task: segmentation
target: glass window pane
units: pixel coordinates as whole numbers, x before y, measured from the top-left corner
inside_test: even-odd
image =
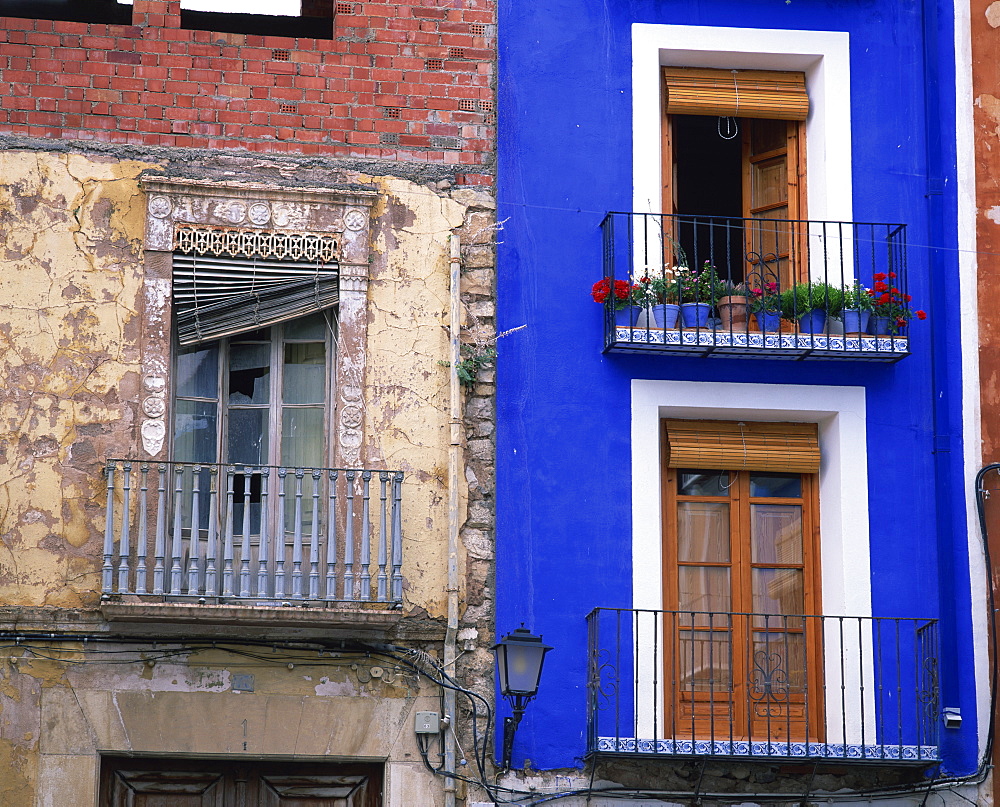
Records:
[[[753,613],[758,614],[791,615],[800,615],[804,613],[803,571],[799,569],[771,569],[757,568],[752,570]],[[785,628],[798,626],[779,618],[767,620],[767,626]],[[761,617],[755,617],[756,624],[763,624]]]
[[[320,407],[284,407],[282,414],[282,434],[281,463],[288,467],[324,467],[324,408]]]
[[[218,343],[214,342],[206,345],[183,347],[178,350],[176,366],[176,395],[183,397],[218,398]]]
[[[229,404],[267,404],[269,400],[270,350],[268,344],[230,344]]]
[[[679,648],[679,660],[680,686],[683,691],[730,691],[732,683],[732,655],[730,634],[725,631],[682,631],[680,635]]]
[[[283,386],[284,404],[308,404],[323,403],[325,399],[326,377],[326,346],[324,342],[292,343],[284,345],[284,373]]]
[[[751,508],[751,555],[753,563],[766,564],[799,564],[803,563],[802,544],[802,507],[798,505],[773,505],[753,504]]]
[[[299,340],[303,339],[314,340],[325,340],[329,326],[325,317],[329,316],[332,323],[332,312],[319,312],[318,313],[292,320],[284,325],[284,339],[289,340]]]
[[[225,460],[230,463],[255,465],[268,464],[268,409],[230,409],[228,414],[229,418],[228,429],[228,454]]]
[[[714,614],[726,614],[731,611],[730,574],[728,567],[683,566],[678,568],[679,610],[701,612],[710,612]],[[704,626],[710,624],[710,619],[707,613],[699,613],[694,619],[694,625]],[[727,624],[728,616],[711,617],[711,623],[714,627]],[[691,617],[685,617],[685,624],[691,624]]]
[[[728,489],[730,485],[729,472],[718,470],[679,470],[678,475],[678,495],[693,496],[729,496]]]
[[[786,498],[802,498],[802,482],[801,475],[797,474],[792,475],[773,473],[753,473],[750,477],[750,496],[755,497]]]
[[[266,342],[271,340],[271,328],[270,327],[244,332],[236,335],[230,338],[230,343],[259,342]]]
[[[729,520],[729,503],[693,502],[678,502],[678,560],[682,562],[707,562],[724,563],[730,561]]]
[[[174,424],[174,442],[173,459],[183,462],[215,462],[217,445],[217,404],[213,402],[178,399],[175,401]]]

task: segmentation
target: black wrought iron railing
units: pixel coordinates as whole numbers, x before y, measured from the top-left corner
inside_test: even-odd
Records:
[[[402,597],[401,471],[312,468],[125,460],[113,459],[106,462],[107,503],[101,587],[105,595],[144,595],[217,602],[248,600],[255,604],[282,601],[401,603]]]
[[[908,354],[910,329],[924,314],[908,292],[906,226],[899,224],[732,218],[611,212],[603,220],[604,286],[594,290],[597,301],[604,301],[605,349],[618,352],[658,352],[684,355],[737,354],[797,358],[808,356],[894,361]]]
[[[666,611],[598,608],[588,616],[589,650],[589,702],[588,751],[595,754],[765,757],[827,759],[876,763],[931,763],[939,759],[938,651],[937,622],[929,619]]]

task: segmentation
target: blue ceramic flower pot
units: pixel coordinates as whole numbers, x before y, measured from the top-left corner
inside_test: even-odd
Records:
[[[870,316],[870,311],[859,309],[843,309],[841,317],[845,334],[866,332]]]
[[[682,323],[684,327],[691,328],[697,327],[702,328],[706,328],[711,307],[708,303],[694,302],[696,303],[683,303],[680,307]]]
[[[615,311],[615,324],[619,327],[635,327],[637,323],[639,315],[643,309],[637,306],[629,306]]]
[[[812,310],[800,316],[798,320],[799,328],[799,333],[810,334],[820,334],[825,331],[827,315],[825,310],[819,309],[812,309]]]
[[[654,317],[657,327],[668,329],[672,329],[676,327],[677,322],[680,311],[680,306],[673,304],[663,304],[653,307]]]
[[[770,312],[760,311],[755,314],[759,329],[763,332],[774,333],[780,332],[780,326],[781,316],[780,312]]]

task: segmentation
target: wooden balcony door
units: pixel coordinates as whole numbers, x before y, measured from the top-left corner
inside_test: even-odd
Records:
[[[804,135],[804,127],[797,121],[765,119],[748,119],[743,121],[742,140],[743,216],[746,220],[744,233],[749,279],[755,287],[764,288],[767,283],[777,283],[779,289],[787,289],[807,276],[805,232],[798,220],[804,218],[805,200],[801,191],[804,180],[800,140]]]
[[[378,807],[382,804],[380,767],[371,765],[317,765],[313,763],[279,763],[256,760],[227,761],[105,758],[102,762],[101,807]]]
[[[668,611],[664,639],[668,713],[666,724],[675,739],[799,741],[818,738],[822,724],[819,621],[802,616],[818,612],[816,479],[814,474],[677,468],[664,471],[665,601]]]

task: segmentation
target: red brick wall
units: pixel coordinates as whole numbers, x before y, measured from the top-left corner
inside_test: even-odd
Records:
[[[471,184],[489,182],[483,167],[490,164],[495,122],[492,84],[495,64],[494,0],[409,0],[337,3],[333,41],[181,30],[179,0],[135,0],[131,26],[0,17],[0,133],[47,138],[218,149],[243,148],[258,152],[316,154],[344,157],[453,164]]]

